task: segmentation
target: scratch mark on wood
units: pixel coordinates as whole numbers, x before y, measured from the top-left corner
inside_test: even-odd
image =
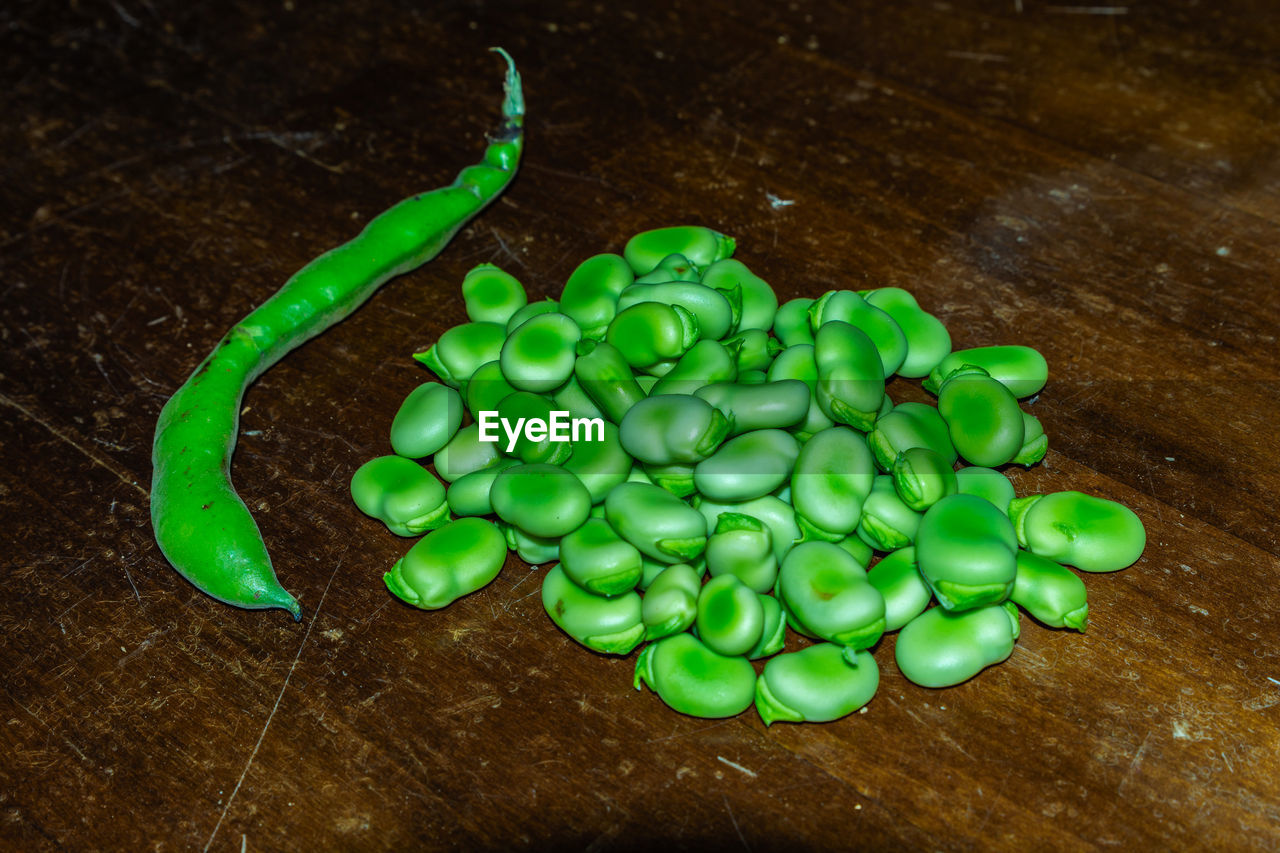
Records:
[[[1121,795],[1124,789],[1136,770],[1140,767],[1143,758],[1145,754],[1151,733],[1149,729],[1140,746],[1120,783],[1117,788],[1117,796]]]
[[[755,778],[757,777],[757,773],[747,768],[721,756],[716,756],[717,760],[724,764],[737,770],[750,777]]]
[[[733,826],[745,850],[751,849],[744,837],[726,795],[722,794],[722,799],[729,815]]]

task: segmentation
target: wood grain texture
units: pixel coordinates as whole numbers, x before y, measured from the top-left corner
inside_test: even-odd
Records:
[[[27,1],[0,9],[0,514],[5,526],[0,759],[0,844],[17,849],[927,849],[1274,849],[1280,842],[1280,462],[1280,298],[1279,15],[1264,2],[1067,5],[1033,0],[769,3],[181,3],[170,0]],[[630,685],[634,657],[608,660],[573,645],[541,612],[538,573],[512,557],[495,584],[439,613],[419,613],[389,598],[379,576],[409,547],[351,506],[346,483],[363,460],[389,451],[386,429],[401,398],[427,376],[409,356],[465,317],[456,287],[471,265],[491,260],[518,275],[534,297],[554,296],[575,264],[649,226],[704,222],[736,236],[739,256],[787,298],[841,286],[903,285],[946,322],[958,346],[1030,342],[1048,357],[1052,380],[1032,408],[1051,438],[1045,464],[1011,474],[1020,495],[1072,487],[1130,504],[1148,526],[1148,551],[1129,571],[1089,577],[1090,631],[1081,637],[1025,624],[1012,659],[958,688],[934,692],[907,683],[892,664],[892,637],[876,648],[882,687],[865,712],[826,726],[763,726],[753,712],[723,722],[684,718]],[[484,49],[504,45],[523,70],[529,109],[526,163],[506,194],[427,267],[388,285],[349,320],[291,354],[248,392],[234,476],[306,618],[236,611],[204,597],[170,569],[153,542],[147,511],[151,433],[161,405],[226,329],[314,255],[351,237],[369,217],[413,191],[438,186],[475,159],[498,116],[501,65]],[[896,380],[894,399],[927,399],[915,384]]]

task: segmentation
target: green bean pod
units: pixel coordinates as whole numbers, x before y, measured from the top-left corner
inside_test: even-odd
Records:
[[[426,351],[413,354],[413,358],[426,366],[445,383],[456,388],[466,382],[480,365],[498,358],[506,338],[506,328],[498,323],[474,322],[451,327]]]
[[[705,401],[724,413],[731,423],[730,436],[763,429],[784,429],[800,422],[807,414],[810,396],[809,388],[799,380],[783,380],[778,382],[766,382],[762,384],[718,383],[698,389],[693,396]]]
[[[777,721],[794,722],[829,722],[848,716],[867,704],[875,694],[879,684],[879,670],[874,658],[866,651],[856,651],[831,643],[819,643],[804,649],[779,655],[768,662],[756,684],[755,705],[766,727]]]
[[[1116,502],[1072,491],[1017,498],[1010,503],[1009,514],[1014,523],[1019,543],[1034,554],[1089,572],[1110,572],[1126,568],[1136,562],[1145,548],[1146,536],[1142,522],[1132,510]]]
[[[711,535],[718,526],[720,517],[725,513],[738,513],[753,517],[764,523],[770,530],[776,560],[781,561],[801,537],[801,531],[797,523],[795,511],[790,504],[772,495],[768,495],[753,500],[737,502],[714,501],[701,496],[695,498],[694,505],[706,520],[706,534]]]
[[[605,501],[606,518],[615,530],[644,554],[658,561],[668,563],[688,562],[701,554],[705,547],[707,536],[706,522],[703,516],[679,498],[657,486],[642,483],[624,482],[611,491]]]
[[[362,465],[352,477],[350,488],[353,501],[362,512],[383,522],[392,533],[401,536],[415,536],[444,524],[450,520],[444,488],[434,476],[419,464],[402,456],[390,455],[375,458]]]
[[[505,469],[495,479],[490,490],[490,499],[497,516],[532,536],[545,537],[561,537],[580,526],[588,517],[591,505],[591,497],[585,486],[572,474],[556,466],[548,464],[524,464]]]
[[[620,440],[625,451],[636,459],[650,465],[696,464],[712,454],[730,431],[731,421],[712,405],[697,397],[680,394],[649,396],[633,405],[623,418],[619,428]]]
[[[784,347],[804,344],[813,345],[815,341],[812,327],[810,323],[809,312],[814,300],[809,298],[799,297],[782,304],[775,315],[773,330],[774,334]]]
[[[509,383],[518,389],[539,393],[551,392],[564,384],[573,374],[577,356],[575,347],[582,336],[581,328],[570,318],[562,313],[545,313],[532,318],[510,333],[500,350],[500,363],[503,375]]]
[[[895,649],[895,659],[904,676],[918,685],[931,688],[939,688],[957,685],[973,677],[986,667],[1002,662],[1010,656],[1019,633],[1017,608],[1012,602],[1005,603],[959,612],[951,612],[942,607],[931,608],[918,616],[900,630]]]
[[[703,718],[722,718],[735,716],[750,707],[754,699],[756,676],[754,669],[745,657],[719,655],[689,633],[678,633],[649,644],[638,656],[634,681],[637,691],[647,684],[665,704],[680,713]]]
[[[724,259],[711,264],[702,272],[701,283],[717,289],[740,288],[742,305],[741,315],[736,327],[739,332],[750,330],[762,330],[766,332],[772,328],[778,307],[778,300],[772,287],[753,273],[740,261],[733,259]]]
[[[1086,631],[1088,619],[1086,588],[1080,577],[1057,562],[1019,549],[1017,556],[1017,576],[1009,599],[1046,626],[1057,628],[1069,627],[1081,632]]]
[[[630,367],[617,349],[607,343],[584,340],[578,346],[578,357],[575,364],[575,374],[581,387],[613,423],[618,424],[633,405],[645,398],[646,394],[636,382]]]
[[[546,572],[541,589],[543,606],[554,623],[571,638],[585,647],[604,654],[626,655],[644,640],[645,629],[641,613],[643,603],[636,592],[627,592],[611,597],[599,596],[587,591],[570,580],[561,566],[557,565]]]
[[[631,269],[623,258],[615,254],[599,254],[585,260],[574,271],[565,283],[559,303],[559,310],[574,320],[581,327],[584,339],[600,339],[616,315],[618,298],[622,291],[633,283],[634,277]]]
[[[696,317],[681,306],[673,306],[655,302],[641,302],[620,311],[610,323],[604,339],[617,350],[631,367],[639,369],[650,369],[665,361],[675,361],[699,339],[700,333]]]
[[[922,309],[914,297],[908,291],[895,287],[885,287],[868,292],[865,296],[867,303],[885,312],[896,322],[906,337],[907,347],[906,357],[896,372],[902,376],[912,378],[923,378],[951,352],[952,340],[946,328],[938,318]]]
[[[778,569],[778,560],[773,548],[772,533],[766,524],[753,516],[732,512],[724,512],[718,516],[715,528],[708,540],[705,553],[707,567],[712,577],[731,574],[756,592],[764,593],[772,589],[776,581]]]
[[[653,566],[661,569],[644,588],[642,615],[645,626],[645,640],[655,640],[688,630],[696,620],[701,581],[695,570],[687,564],[679,563],[670,565],[648,562],[645,569]]]
[[[670,394],[692,394],[700,388],[712,383],[736,381],[738,374],[738,368],[735,357],[730,348],[717,340],[700,340],[681,356],[671,370],[657,380],[647,392],[651,396]]]
[[[908,507],[919,512],[925,511],[944,497],[957,493],[958,485],[954,469],[935,451],[922,447],[912,447],[898,455],[891,473],[898,495]]]
[[[492,522],[476,518],[463,518],[451,522],[429,533],[416,543],[384,576],[384,581],[390,592],[410,605],[430,610],[443,608],[459,598],[483,588],[497,576],[505,561],[507,550],[503,536]]]
[[[502,372],[500,360],[495,360],[486,363],[477,368],[462,389],[462,395],[465,399],[468,411],[478,418],[480,412],[497,410],[504,399],[518,390],[508,382]]]
[[[703,226],[674,226],[655,229],[636,234],[628,241],[622,253],[636,275],[643,275],[651,271],[670,254],[682,254],[698,271],[718,261],[732,256],[736,244],[732,238]]]
[[[907,340],[901,328],[887,313],[869,303],[854,291],[841,290],[828,292],[813,303],[809,310],[810,322],[817,340],[820,327],[832,322],[844,322],[865,333],[872,342],[879,356],[883,378],[891,377],[900,367],[907,355]]]
[[[1004,601],[1011,591],[1016,577],[1017,538],[1011,520],[988,501],[976,496],[955,494],[938,501],[923,515],[915,541],[919,571],[934,592],[940,604],[948,610],[967,610]]]
[[[686,281],[672,281],[660,283],[636,283],[625,289],[619,296],[618,307],[619,314],[634,305],[651,302],[682,308],[688,311],[696,318],[699,335],[704,339],[719,340],[729,332],[741,310],[741,290],[724,292],[696,282]]]
[[[702,587],[698,599],[695,629],[698,637],[709,649],[723,655],[745,655],[758,645],[763,635],[764,625],[764,611],[759,594],[732,575],[721,575],[710,580]]]
[[[513,439],[495,426],[492,434],[498,438],[498,446],[503,453],[514,456],[527,463],[545,463],[560,466],[571,454],[570,442],[555,440],[550,429],[538,438],[521,427],[526,422],[550,422],[553,409],[551,401],[542,395],[527,391],[517,391],[504,398],[497,407],[497,417],[515,425],[517,436]]]
[[[1003,512],[1008,514],[1009,506],[1015,496],[1014,487],[1007,477],[999,471],[981,466],[967,466],[956,471],[958,493],[975,495],[986,499]]]
[[[612,423],[605,421],[600,440],[581,440],[570,444],[570,455],[562,464],[563,468],[577,477],[589,492],[593,505],[602,503],[614,486],[626,481],[632,470],[633,461],[621,445],[618,428]]]
[[[588,591],[598,595],[613,596],[635,589],[643,573],[641,555],[635,547],[621,538],[604,519],[589,519],[580,526],[563,537],[560,542],[561,568],[570,579]]]
[[[861,434],[844,427],[832,427],[815,434],[800,450],[791,479],[791,501],[801,521],[812,527],[819,538],[840,539],[855,531],[861,518],[863,505],[871,491],[875,477],[874,464],[866,442]]]
[[[869,446],[881,470],[887,472],[891,470],[899,454],[913,447],[925,447],[940,455],[949,467],[956,463],[958,455],[952,442],[947,424],[934,406],[915,402],[903,402],[877,417],[873,428],[867,437]]]
[[[886,613],[885,631],[897,631],[926,609],[933,598],[933,592],[918,570],[915,548],[910,546],[894,552],[881,559],[868,573],[868,581],[884,596]]]
[[[510,550],[514,551],[519,557],[531,566],[538,566],[559,560],[560,537],[535,536],[527,533],[514,525],[499,521],[498,525]]]
[[[438,383],[428,382],[420,385],[407,396],[394,417],[390,430],[390,440],[393,451],[400,456],[417,459],[432,455],[444,447],[460,428],[463,412],[462,399],[455,389]]]
[[[836,422],[850,425],[864,432],[871,430],[884,400],[884,377],[880,355],[871,339],[860,330],[838,319],[823,324],[815,333],[815,361],[818,376],[817,400],[824,413]]]
[[[980,368],[1007,388],[1015,398],[1025,398],[1038,393],[1047,382],[1048,370],[1046,361],[1038,351],[1026,346],[989,346],[956,351],[944,358],[930,373],[923,383],[923,388],[937,395],[947,377],[959,368],[970,366]]]
[[[519,460],[511,458],[502,458],[490,467],[471,472],[455,479],[447,488],[446,495],[450,511],[456,516],[462,517],[491,515],[493,511],[490,495],[492,485],[498,474],[510,467],[520,464]]]
[[[1022,451],[1024,442],[1024,424],[1023,413],[1012,393],[1002,384],[978,369],[962,368],[947,377],[939,390],[938,410],[948,427],[950,438],[960,456],[970,464],[992,468],[1010,462]]]
[[[830,542],[806,542],[794,547],[782,562],[774,592],[795,628],[804,633],[856,649],[869,648],[877,642],[885,630],[886,614],[884,598],[867,580],[867,573],[850,554]]]
[[[779,601],[770,594],[757,593],[764,616],[763,627],[760,640],[745,656],[750,660],[757,660],[776,654],[785,647],[787,621]]]
[[[464,277],[461,289],[467,315],[471,321],[496,323],[505,326],[515,312],[524,307],[528,301],[524,287],[515,277],[490,263],[481,263],[469,271]]]
[[[505,330],[508,335],[532,318],[545,314],[559,312],[560,306],[557,300],[546,298],[526,305],[513,313],[506,323]]]
[[[1011,461],[1017,464],[1029,467],[1041,461],[1047,451],[1048,439],[1038,418],[1024,411],[1022,414],[1024,426],[1024,435],[1023,446]]]
[[[714,500],[727,501],[747,500],[767,495],[785,483],[791,476],[800,448],[794,437],[780,429],[762,429],[742,434],[727,441],[711,455],[695,465],[693,476],[693,484],[701,494]]]
[[[915,540],[922,515],[906,505],[898,495],[891,476],[878,474],[874,479],[871,491],[864,502],[857,530],[858,536],[867,544],[878,550],[891,552],[912,544]]]
[[[472,424],[459,430],[449,442],[433,456],[433,462],[437,475],[443,480],[451,483],[466,474],[493,466],[502,458],[499,452],[497,442],[480,441],[479,424]]]

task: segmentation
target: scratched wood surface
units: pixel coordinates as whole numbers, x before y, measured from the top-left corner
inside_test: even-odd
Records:
[[[1055,5],[1037,1],[465,3],[185,3],[174,0],[26,0],[0,9],[0,516],[4,527],[0,713],[0,845],[14,849],[979,849],[1274,849],[1280,842],[1280,531],[1276,516],[1280,235],[1280,16],[1269,2]],[[832,725],[763,727],[754,713],[711,723],[683,717],[630,686],[633,659],[607,659],[579,649],[549,623],[538,600],[539,575],[513,558],[493,586],[437,614],[391,601],[379,576],[407,547],[351,506],[345,486],[358,464],[389,449],[385,430],[401,398],[427,375],[408,356],[464,317],[456,286],[474,263],[493,260],[519,275],[534,296],[555,295],[573,265],[649,226],[701,221],[737,236],[740,256],[787,298],[840,286],[905,285],[948,324],[958,346],[1028,342],[1048,356],[1053,378],[1033,408],[1052,439],[1045,464],[1013,475],[1020,494],[1074,487],[1128,503],[1149,529],[1146,555],[1125,573],[1087,577],[1092,620],[1087,636],[1049,631],[1027,621],[1012,659],[955,690],[930,691],[904,681],[881,643],[882,688],[865,712]],[[204,597],[167,567],[147,520],[151,429],[162,404],[222,332],[296,269],[404,194],[441,184],[476,157],[497,115],[500,64],[484,48],[505,45],[523,69],[529,107],[527,160],[509,191],[429,267],[388,285],[350,320],[293,353],[249,391],[234,474],[306,618],[236,611]],[[894,398],[924,399],[900,380]]]

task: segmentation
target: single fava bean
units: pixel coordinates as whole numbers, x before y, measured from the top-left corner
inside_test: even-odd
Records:
[[[719,340],[729,332],[741,312],[741,290],[720,291],[700,283],[688,281],[669,281],[661,283],[636,283],[625,289],[619,296],[618,305],[619,314],[634,305],[646,302],[654,302],[686,309],[696,318],[699,335],[704,339]]]
[[[900,367],[907,355],[907,339],[901,328],[886,312],[870,304],[855,291],[840,290],[828,292],[813,303],[809,310],[810,321],[817,340],[821,326],[831,322],[844,322],[862,331],[872,342],[879,355],[882,379],[892,376]]]
[[[768,726],[777,721],[794,722],[828,722],[842,718],[865,706],[875,694],[879,684],[879,669],[874,659],[867,651],[856,651],[830,643],[819,643],[800,650],[779,655],[769,660],[757,681],[755,703],[762,720]]]
[[[923,515],[915,541],[916,556],[920,573],[933,590],[940,604],[948,610],[967,610],[1004,601],[1012,590],[1016,575],[1017,539],[1012,522],[990,502],[976,496],[955,494],[942,499]]]
[[[570,444],[570,456],[561,464],[564,469],[574,474],[588,490],[593,504],[601,504],[614,487],[627,479],[632,469],[633,461],[622,447],[618,427],[605,420],[599,440],[581,440]]]
[[[874,464],[865,439],[860,433],[845,427],[833,427],[814,434],[801,448],[791,479],[791,498],[801,524],[813,529],[812,534],[822,539],[839,540],[851,533],[857,528],[865,501],[871,491],[875,476]]]
[[[855,533],[834,543],[851,555],[860,566],[866,567],[870,565],[874,552],[873,548]]]
[[[499,522],[499,527],[510,549],[531,566],[538,566],[559,560],[559,537],[534,536],[523,531],[519,528],[506,522]]]
[[[619,427],[619,436],[623,449],[634,458],[649,465],[695,464],[710,456],[730,432],[732,421],[711,404],[697,397],[681,394],[669,394],[648,397],[637,402],[628,410]]]
[[[384,581],[390,592],[405,602],[418,608],[431,610],[445,607],[463,596],[479,590],[496,578],[506,560],[507,548],[503,536],[492,522],[476,518],[463,518],[451,522],[429,533],[415,544],[384,576]]]
[[[1048,373],[1047,363],[1039,352],[1029,347],[1021,346],[989,346],[956,351],[944,358],[930,373],[923,383],[923,388],[937,395],[943,383],[952,372],[966,366],[978,367],[1005,386],[1015,398],[1025,398],[1038,393],[1046,384]]]
[[[872,429],[885,398],[884,375],[879,352],[871,339],[858,328],[838,320],[824,323],[815,333],[815,363],[817,367],[817,400],[823,412],[833,420],[866,432]]]
[[[914,547],[909,546],[894,552],[881,559],[868,573],[868,581],[884,596],[886,612],[886,631],[897,631],[926,609],[933,598],[933,592],[920,574],[917,565]]]
[[[636,278],[636,283],[664,283],[677,281],[682,282],[698,282],[700,277],[694,266],[684,255],[677,253],[672,253],[662,260],[649,272]]]
[[[605,335],[605,341],[615,348],[631,367],[644,370],[667,360],[679,359],[699,338],[699,329],[696,317],[684,308],[655,302],[641,302],[619,312],[610,323]]]
[[[888,411],[878,416],[873,428],[866,438],[881,471],[890,471],[899,454],[913,447],[925,447],[937,453],[950,465],[954,465],[959,457],[951,440],[947,424],[935,406],[908,401],[898,404]]]
[[[767,331],[759,329],[746,329],[724,340],[725,347],[736,351],[736,363],[739,371],[758,370],[767,370],[776,356],[783,348],[777,340],[769,336]]]
[[[588,518],[592,502],[586,487],[571,473],[550,464],[524,464],[505,469],[495,479],[490,490],[490,500],[498,517],[534,537],[561,537],[577,528]]]
[[[706,531],[709,536],[716,530],[721,516],[725,513],[736,513],[751,516],[763,522],[770,530],[776,560],[781,561],[801,537],[801,531],[797,523],[795,511],[789,503],[773,495],[766,496],[748,501],[734,502],[714,501],[701,496],[695,498],[694,504],[706,521]]]
[[[1024,442],[1024,418],[1016,399],[1006,387],[979,369],[962,368],[947,377],[939,391],[938,410],[947,425],[951,440],[960,456],[970,464],[987,467],[994,467],[1010,462],[1022,451]]]
[[[481,441],[479,435],[479,425],[474,423],[459,430],[449,442],[432,458],[437,474],[441,479],[451,483],[466,474],[493,466],[502,459],[497,443]]]
[[[654,383],[648,393],[652,396],[671,394],[691,394],[708,384],[735,381],[738,375],[738,367],[735,357],[728,347],[716,340],[699,340],[680,357],[672,369]]]
[[[1042,460],[1047,451],[1048,439],[1038,418],[1024,411],[1022,415],[1024,424],[1024,437],[1023,446],[1011,461],[1017,464],[1029,467]]]
[[[585,338],[601,339],[617,312],[617,302],[622,291],[633,283],[634,277],[631,269],[623,258],[615,254],[599,254],[584,261],[577,267],[566,282],[559,303],[559,310],[578,324]]]
[[[500,360],[494,360],[478,367],[462,389],[468,411],[477,416],[481,411],[496,411],[502,401],[518,390],[508,382],[502,372]]]
[[[764,611],[759,599],[759,595],[732,575],[721,575],[710,580],[703,586],[699,594],[695,627],[698,638],[711,650],[723,655],[745,655],[759,643],[764,630]]]
[[[958,493],[958,485],[954,469],[935,451],[921,447],[913,447],[899,454],[892,471],[896,491],[905,504],[915,511],[923,512],[946,496]]]
[[[633,591],[610,597],[599,596],[587,591],[570,580],[558,564],[547,571],[541,589],[544,608],[555,624],[570,637],[585,647],[604,654],[626,655],[644,640],[645,627],[642,618],[642,598]]]
[[[912,378],[923,378],[951,352],[952,340],[946,328],[938,318],[922,309],[914,297],[908,291],[895,287],[886,287],[870,291],[865,296],[867,303],[885,312],[897,323],[906,337],[907,347],[906,357],[896,372],[902,376]]]
[[[951,612],[942,607],[935,607],[925,611],[902,628],[898,635],[895,650],[895,659],[904,676],[920,686],[935,688],[954,686],[970,679],[987,667],[1002,662],[1010,656],[1019,633],[1017,608],[1011,601],[960,612]]]
[[[516,278],[493,264],[483,263],[471,269],[462,280],[462,294],[468,318],[474,322],[490,322],[505,325],[514,313],[525,306],[528,301],[525,289]]]
[[[729,501],[748,500],[766,495],[783,485],[791,477],[800,448],[795,438],[785,431],[777,429],[764,429],[745,433],[727,441],[711,455],[696,465],[693,474],[693,483],[699,493],[714,500]]]
[[[561,313],[547,313],[532,318],[513,331],[507,338],[500,351],[500,363],[503,375],[509,383],[518,389],[539,393],[550,392],[563,385],[573,374],[577,357],[576,346],[582,335],[580,327],[569,317]]]
[[[420,385],[407,396],[394,417],[390,431],[390,440],[393,451],[400,456],[417,459],[432,455],[445,446],[458,430],[462,421],[463,407],[461,397],[454,388],[434,382],[428,382]]]
[[[804,344],[813,345],[815,341],[812,327],[809,318],[809,310],[815,300],[799,296],[782,304],[775,315],[773,330],[774,334],[784,347]]]
[[[445,490],[438,480],[419,464],[402,456],[389,455],[375,458],[361,466],[352,477],[350,489],[353,501],[362,512],[382,521],[390,531],[400,536],[416,536],[427,530],[438,527],[449,521],[449,507],[445,499]]]
[[[532,318],[543,314],[556,312],[560,310],[559,301],[549,298],[535,302],[530,303],[513,313],[506,323],[506,334],[509,335],[516,329]]]
[[[635,235],[625,245],[623,254],[636,276],[649,273],[671,254],[683,255],[696,269],[701,270],[716,262],[732,256],[736,245],[732,238],[708,228],[700,226],[673,226],[649,230]]]
[[[605,420],[607,416],[596,404],[586,392],[578,381],[576,374],[576,359],[575,362],[575,372],[558,388],[553,391],[551,395],[557,408],[568,411],[572,417]]]
[[[687,564],[679,563],[672,565],[654,564],[662,569],[646,587],[642,605],[642,616],[645,626],[645,640],[655,640],[688,630],[696,620],[701,581],[695,570]]]
[[[1089,572],[1110,572],[1126,568],[1136,562],[1145,548],[1146,538],[1143,523],[1132,510],[1116,502],[1072,491],[1016,498],[1010,505],[1009,513],[1014,523],[1019,543],[1034,554]]]
[[[578,346],[578,355],[575,365],[575,375],[582,388],[613,423],[618,424],[633,405],[645,398],[646,394],[637,383],[630,367],[617,349],[607,343],[584,339]]]
[[[869,648],[879,640],[885,629],[885,603],[881,593],[868,583],[866,572],[849,553],[834,544],[825,542],[807,542],[793,547],[780,567],[775,593],[788,616],[795,619],[794,627],[803,633],[857,649]]]
[[[735,287],[741,288],[742,300],[741,314],[737,327],[738,331],[755,330],[768,331],[773,325],[778,306],[777,296],[771,286],[753,273],[741,262],[727,257],[710,265],[702,272],[701,283],[717,289],[731,289]]]
[[[769,366],[767,377],[770,382],[791,379],[803,381],[810,388],[810,402],[808,412],[803,420],[789,428],[800,440],[804,441],[821,431],[834,425],[834,421],[825,414],[818,403],[816,394],[817,380],[817,371],[813,346],[809,344],[798,344],[781,351]]]
[[[986,499],[1003,512],[1008,513],[1009,506],[1016,494],[1012,484],[1004,474],[994,469],[978,466],[967,466],[956,471],[958,493],[975,495]]]
[[[613,596],[635,589],[643,573],[641,555],[635,547],[621,538],[604,519],[589,519],[578,528],[563,536],[560,543],[561,568],[570,579],[588,591],[598,595]]]
[[[754,700],[756,676],[754,669],[745,657],[719,655],[689,633],[678,633],[647,645],[637,659],[634,683],[637,690],[647,684],[665,704],[680,713],[703,718],[723,718],[735,716],[750,707]]]
[[[915,540],[922,516],[906,505],[898,495],[891,476],[879,475],[874,479],[872,489],[863,505],[862,515],[858,523],[857,534],[867,544],[878,550],[891,552],[912,544]]]
[[[674,495],[655,485],[635,482],[625,482],[612,489],[605,501],[606,519],[618,534],[638,548],[641,553],[661,562],[670,563],[688,562],[702,554],[707,540],[707,525],[702,514]]]
[[[413,354],[413,358],[426,366],[445,383],[456,388],[466,382],[480,365],[498,359],[506,336],[506,327],[496,323],[467,323],[449,329],[426,351]]]
[[[760,640],[745,656],[750,660],[758,660],[775,654],[784,648],[787,624],[785,615],[780,604],[773,595],[765,593],[757,593],[764,616],[763,628]]]
[[[518,436],[512,441],[509,435],[494,427],[492,433],[497,435],[502,451],[508,455],[514,455],[523,462],[561,465],[571,454],[570,442],[553,440],[549,430],[539,438],[531,437],[536,434],[531,430],[520,429],[520,425],[526,423],[550,423],[553,407],[550,400],[544,396],[527,391],[518,391],[505,397],[496,409],[499,418],[517,426]]]
[[[661,466],[645,464],[643,467],[646,474],[653,483],[679,497],[686,497],[693,494],[697,491],[694,482],[694,466],[677,464]]]
[[[726,512],[719,515],[714,531],[708,540],[705,553],[707,567],[711,576],[733,575],[754,591],[761,593],[771,591],[777,579],[778,563],[773,547],[771,531],[763,522],[753,516],[732,512]]]
[[[490,467],[471,472],[456,479],[447,487],[446,496],[451,512],[458,517],[491,515],[493,511],[490,495],[493,482],[499,473],[508,468],[520,464],[519,459],[503,458]]]
[[[1075,573],[1054,561],[1020,549],[1017,555],[1017,575],[1010,599],[1043,624],[1056,628],[1069,627],[1083,633],[1087,629],[1088,613],[1086,590],[1084,583]]]
[[[741,373],[736,383],[718,383],[704,386],[695,392],[695,396],[720,410],[731,422],[730,435],[738,435],[755,430],[788,428],[797,424],[807,416],[811,390],[800,380],[785,380],[752,384],[741,382]]]

